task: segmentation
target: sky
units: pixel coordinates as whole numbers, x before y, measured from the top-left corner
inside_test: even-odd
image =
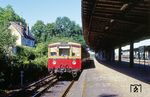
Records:
[[[82,26],[81,19],[81,0],[0,0],[0,7],[6,7],[7,5],[11,5],[17,14],[25,19],[30,28],[35,24],[37,20],[40,20],[44,21],[45,24],[55,22],[55,21],[57,17],[61,17],[66,16],[70,18],[70,20],[74,21],[81,26]]]

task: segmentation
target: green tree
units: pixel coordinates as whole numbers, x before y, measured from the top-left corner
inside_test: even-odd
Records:
[[[18,56],[16,56],[18,59],[18,61],[23,62],[27,62],[27,61],[31,63],[31,60],[34,60],[36,56],[35,55],[35,48],[28,47],[20,46],[15,47],[17,48],[17,52],[16,55]]]
[[[47,43],[38,43],[35,50],[37,58],[38,57],[42,57],[46,55],[47,55],[48,50],[47,47],[48,46]]]
[[[72,22],[68,17],[58,17],[55,22],[55,31],[58,32],[56,33],[65,37],[71,37],[75,35],[75,34],[79,34],[78,35],[82,33],[81,30],[81,29],[78,24],[77,26],[76,24],[73,20]]]
[[[57,42],[61,40],[62,41],[69,41],[76,42],[84,44],[85,43],[83,38],[82,35],[82,30],[80,26],[78,25],[73,21],[72,21],[67,17],[58,17],[54,23],[49,23],[45,25],[43,21],[37,21],[31,29],[31,32],[34,34],[37,41],[37,43],[50,42],[50,43],[53,42]]]
[[[55,24],[53,23],[48,23],[46,26],[46,34],[47,38],[46,36],[46,41],[50,40],[50,39],[56,35],[54,28]]]
[[[13,46],[15,44],[16,38],[17,37],[13,36],[8,28],[3,26],[0,26],[0,51],[3,53],[8,53],[9,52],[9,48]]]
[[[12,21],[16,21],[21,22],[25,25],[26,25],[25,20],[18,15],[17,15],[13,9],[13,8],[9,5],[4,8],[1,8],[0,6],[0,50],[1,54],[0,54],[1,56],[7,54],[5,53],[9,53],[10,49],[9,49],[14,43],[15,45],[16,37],[12,35],[11,34],[11,33],[9,29],[8,28],[11,20]]]
[[[12,21],[16,21],[21,22],[25,25],[26,25],[25,20],[18,15],[17,15],[13,9],[9,4],[8,6],[4,7],[6,8],[1,8],[0,6],[0,25],[4,25],[9,26],[9,22]]]
[[[46,34],[46,27],[43,21],[39,20],[33,25],[35,26],[32,26],[31,31],[34,35],[38,43],[43,42],[41,41],[45,42],[46,40],[47,35]]]

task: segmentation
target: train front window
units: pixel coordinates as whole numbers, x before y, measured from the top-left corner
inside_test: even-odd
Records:
[[[52,56],[56,56],[58,54],[55,52],[51,52],[50,55]]]
[[[59,49],[59,56],[69,56],[70,54],[70,49],[66,48],[68,49],[64,48],[61,48],[63,49]]]

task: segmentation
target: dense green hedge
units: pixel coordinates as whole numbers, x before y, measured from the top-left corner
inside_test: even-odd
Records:
[[[36,48],[25,47],[19,46],[15,48],[17,48],[17,53],[10,56],[4,56],[6,57],[2,59],[4,60],[0,60],[2,64],[3,68],[0,72],[0,88],[6,88],[4,89],[11,87],[11,86],[15,87],[15,85],[18,86],[20,85],[20,71],[24,71],[24,83],[26,83],[34,81],[42,77],[47,75],[48,74],[47,65],[47,57],[43,51],[41,51],[39,50],[41,46],[37,46]]]

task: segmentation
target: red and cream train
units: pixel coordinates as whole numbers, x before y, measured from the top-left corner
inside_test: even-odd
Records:
[[[73,77],[76,77],[79,72],[81,72],[82,63],[81,59],[82,60],[81,56],[82,54],[81,55],[82,49],[81,44],[77,43],[69,42],[56,42],[58,43],[53,43],[48,45],[48,68],[49,72],[53,72],[55,74],[60,75],[66,73],[72,74]]]

